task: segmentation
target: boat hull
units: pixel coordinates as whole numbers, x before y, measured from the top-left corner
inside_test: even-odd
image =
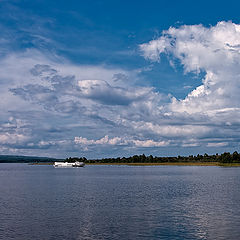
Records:
[[[72,163],[66,162],[54,162],[54,167],[59,168],[68,168],[75,167],[73,168],[78,167],[84,167],[85,163],[83,162],[76,162]]]

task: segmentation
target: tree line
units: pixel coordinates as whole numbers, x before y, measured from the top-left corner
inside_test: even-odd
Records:
[[[65,161],[72,162],[78,161],[88,163],[164,163],[193,162],[209,162],[230,163],[240,163],[240,154],[236,151],[231,154],[230,152],[225,152],[221,154],[209,155],[205,153],[204,155],[197,154],[196,156],[192,155],[187,156],[167,157],[160,157],[149,155],[150,156],[145,156],[145,154],[140,155],[136,155],[128,157],[124,157],[120,158],[121,157],[113,158],[106,158],[93,160],[89,160],[84,157],[79,158],[77,157],[71,158],[71,157],[66,159]]]

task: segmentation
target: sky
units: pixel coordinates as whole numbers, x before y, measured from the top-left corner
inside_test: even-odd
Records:
[[[235,1],[170,1],[159,1],[91,0],[87,1],[39,0],[0,0],[0,154],[56,157],[61,158],[77,156],[90,158],[119,157],[141,154],[157,156],[167,156],[209,154],[238,151],[240,136],[240,34],[239,11],[240,4]]]

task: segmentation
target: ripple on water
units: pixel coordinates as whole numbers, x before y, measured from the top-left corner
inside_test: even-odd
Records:
[[[88,239],[92,240],[101,239],[169,239],[173,240],[192,239],[239,239],[240,233],[240,210],[239,206],[240,198],[240,168],[169,166],[152,166],[148,167],[126,166],[89,166],[79,169],[55,169],[51,166],[32,166],[24,164],[0,164],[0,239],[33,239],[37,240],[48,239]]]

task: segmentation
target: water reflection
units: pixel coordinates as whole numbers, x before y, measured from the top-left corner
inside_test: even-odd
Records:
[[[240,222],[240,211],[238,207],[240,196],[240,190],[238,186],[240,182],[239,168],[199,167],[184,167],[166,166],[144,167],[110,166],[88,166],[82,169],[55,169],[50,166],[38,166],[3,164],[0,169],[0,200],[1,204],[0,213],[0,239],[89,239],[93,240],[100,239],[215,239],[237,239],[240,234],[239,226]]]

